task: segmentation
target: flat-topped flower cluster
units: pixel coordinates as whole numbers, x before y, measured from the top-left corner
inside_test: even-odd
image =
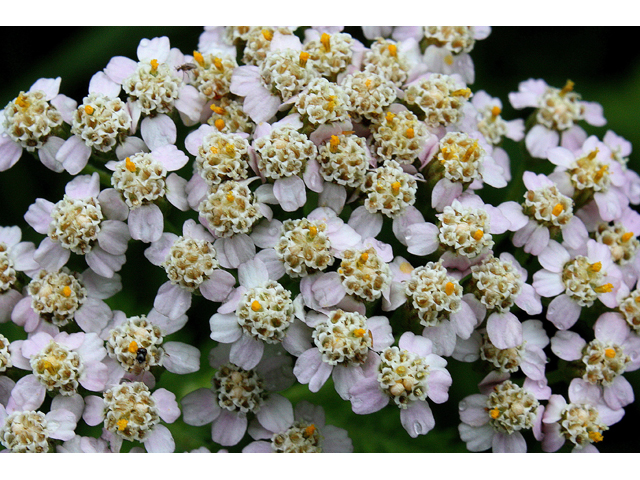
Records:
[[[640,256],[638,252],[640,177],[627,166],[632,145],[614,132],[589,136],[581,125],[604,126],[602,106],[582,100],[571,81],[557,89],[538,79],[524,80],[508,99],[514,109],[528,109],[529,119],[504,119],[502,100],[471,88],[476,76],[470,52],[491,30],[486,27],[272,27],[205,27],[194,52],[181,52],[165,37],[141,40],[135,59],[117,56],[92,77],[82,103],[60,93],[61,78],[41,78],[0,111],[0,172],[8,169],[28,153],[67,181],[62,198],[37,198],[24,214],[25,225],[0,226],[0,323],[14,322],[20,335],[0,335],[0,445],[11,452],[117,452],[122,449],[151,452],[185,451],[174,439],[170,425],[181,416],[186,424],[211,430],[211,443],[194,450],[229,449],[245,452],[352,452],[347,425],[327,425],[323,406],[290,401],[287,390],[334,388],[341,402],[358,415],[399,410],[400,434],[416,438],[438,428],[432,405],[455,401],[459,408],[459,436],[470,451],[525,452],[528,448],[592,452],[635,399],[624,373],[640,368]],[[132,261],[132,243],[144,243],[144,256],[163,281],[144,316],[116,309],[113,299],[123,289],[124,264]],[[172,334],[203,320],[190,316],[194,302],[206,305],[213,350],[172,340]],[[448,372],[450,358],[486,374],[474,395],[450,399],[450,386],[467,381]],[[155,387],[164,370],[180,375],[209,371],[210,386],[185,390]],[[523,142],[526,154],[512,160],[503,145]],[[33,229],[40,242],[21,241],[24,229]],[[177,227],[170,221],[177,209],[187,219]],[[92,436],[80,433],[100,425],[103,433]],[[491,191],[498,191],[503,202],[491,204]],[[509,188],[522,178],[524,191]]]

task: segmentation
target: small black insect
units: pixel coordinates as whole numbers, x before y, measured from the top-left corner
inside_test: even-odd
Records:
[[[147,350],[144,348],[139,348],[136,353],[136,361],[141,364],[145,362],[146,360]]]
[[[178,71],[187,72],[193,70],[197,68],[197,65],[193,63],[186,63],[176,67],[177,72]]]

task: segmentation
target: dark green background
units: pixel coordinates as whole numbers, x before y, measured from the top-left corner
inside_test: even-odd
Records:
[[[601,128],[584,127],[601,138],[609,128],[630,141],[640,150],[640,52],[629,39],[638,29],[588,27],[495,28],[487,39],[477,42],[472,54],[476,67],[476,82],[471,86],[474,91],[482,89],[504,101],[503,117],[510,119],[522,115],[510,107],[506,94],[517,90],[518,83],[529,78],[541,78],[551,85],[562,88],[568,78],[575,82],[575,89],[586,101],[597,101],[603,105],[608,124]],[[167,35],[174,46],[189,54],[195,49],[202,29],[198,27],[84,27],[47,28],[43,35],[43,27],[2,28],[0,47],[0,63],[3,74],[0,86],[0,105],[5,105],[40,77],[62,77],[61,92],[80,102],[86,94],[90,76],[106,66],[110,58],[117,55],[135,58],[139,39]],[[483,375],[451,359],[448,366],[455,380],[449,394],[455,401],[433,406],[436,422],[435,430],[417,439],[411,439],[400,425],[398,411],[390,407],[376,414],[364,417],[353,414],[348,404],[339,399],[330,382],[317,394],[310,394],[305,386],[297,386],[286,393],[293,402],[303,399],[326,406],[327,422],[347,429],[358,452],[466,452],[457,434],[457,401],[466,395],[477,392],[476,385]],[[62,196],[65,183],[71,178],[66,173],[54,174],[26,154],[12,170],[0,174],[0,225],[21,225],[25,239],[38,243],[42,238],[26,226],[22,216],[37,196],[54,201]],[[124,289],[109,302],[113,308],[124,310],[129,316],[148,313],[158,287],[165,279],[163,271],[150,265],[143,256],[144,245],[132,241],[127,254],[128,261],[122,272]],[[170,338],[199,345],[204,353],[201,372],[184,376],[164,373],[159,383],[175,392],[179,397],[201,386],[208,386],[211,373],[205,356],[214,343],[208,337],[208,318],[213,313],[212,304],[195,300],[187,327]],[[624,420],[605,433],[605,441],[598,445],[601,451],[616,452],[639,451],[638,442],[626,442],[625,431],[640,424],[640,410],[636,404],[628,407]],[[179,420],[171,427],[180,449],[189,450],[204,445],[214,450],[218,448],[210,442],[209,427],[189,427]],[[636,394],[640,392],[640,371],[624,374],[634,385]],[[639,155],[635,149],[629,165],[638,171]],[[8,324],[1,328],[9,335],[18,335],[19,331]],[[541,451],[529,434],[527,440],[531,451]]]

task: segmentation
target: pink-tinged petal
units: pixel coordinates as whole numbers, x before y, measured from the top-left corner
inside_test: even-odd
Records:
[[[412,438],[416,438],[417,436],[426,434],[435,427],[435,420],[431,410],[426,401],[415,401],[406,408],[400,410],[400,419],[403,427]]]
[[[628,324],[619,313],[608,312],[601,315],[595,323],[594,328],[595,338],[605,343],[609,342],[620,345],[624,344],[627,338],[630,334],[630,329]]]
[[[602,393],[600,386],[591,384],[580,378],[575,378],[570,382],[568,396],[571,403],[588,403],[594,405],[594,406],[599,404],[601,399]]]
[[[99,93],[112,98],[118,97],[121,89],[121,86],[108,77],[102,70],[93,75],[89,83],[88,93]]]
[[[15,290],[11,289],[6,292],[0,294],[0,324],[8,322],[11,318],[12,314],[15,307],[23,298],[21,294]]]
[[[529,217],[522,212],[522,205],[516,202],[509,201],[498,205],[498,208],[505,217],[509,220],[510,224],[509,230],[515,232],[525,227],[529,221]]]
[[[261,84],[259,67],[255,66],[242,66],[235,69],[234,70],[231,78],[230,91],[236,95],[245,96],[249,95],[255,88]]]
[[[321,174],[320,173],[320,169],[318,161],[314,158],[308,160],[302,177],[306,186],[312,191],[318,193],[323,193],[325,183]],[[344,199],[343,204],[346,199],[346,190],[344,190]],[[343,190],[333,188],[339,192],[343,192]],[[340,198],[335,199],[339,202]],[[333,209],[339,211],[339,210]]]
[[[225,270],[217,269],[210,275],[209,279],[205,280],[200,286],[200,293],[209,300],[216,302],[222,302],[229,296],[235,285],[235,277]]]
[[[174,103],[175,107],[178,111],[183,122],[187,126],[192,126],[199,122],[200,119],[204,112],[203,111],[206,101],[196,88],[191,85],[183,85],[179,90],[178,97]]]
[[[490,419],[486,409],[488,399],[488,395],[478,394],[473,394],[466,397],[459,403],[459,408],[460,418],[462,422],[471,426],[478,427],[487,424]]]
[[[257,225],[253,227],[252,232],[250,236],[253,240],[256,246],[265,249],[273,248],[277,243],[280,238],[282,227],[282,222],[278,220],[274,220],[270,222],[264,219],[257,224]]]
[[[189,160],[188,156],[171,143],[172,144],[167,144],[153,148],[152,155],[154,159],[162,164],[167,171],[173,171],[178,170],[184,166]],[[174,123],[170,120],[172,124]]]
[[[31,296],[26,296],[17,302],[11,313],[11,319],[16,325],[25,327],[25,331],[30,332],[34,330],[40,322],[40,317],[31,307]]]
[[[55,205],[47,200],[40,198],[38,198],[28,209],[24,217],[27,223],[37,232],[41,234],[47,234],[51,220],[51,213],[53,210]]]
[[[393,219],[392,224],[392,230],[396,238],[401,243],[406,246],[407,245],[406,236],[407,230],[410,225],[424,223],[424,218],[421,212],[416,208],[412,206],[408,206],[403,214]]]
[[[237,234],[232,237],[226,238],[220,238],[215,241],[214,245],[220,265],[225,268],[238,268],[239,265],[251,259],[255,254],[255,245],[252,239],[247,234]]]
[[[146,144],[152,151],[155,155],[155,150],[162,147],[175,144],[177,136],[177,131],[175,123],[170,117],[165,114],[160,114],[153,117],[145,117],[142,122],[140,128],[140,132],[143,139]]]
[[[491,157],[486,157],[482,165],[481,172],[482,176],[482,180],[489,185],[495,188],[504,188],[507,184],[502,167],[497,164]]]
[[[156,405],[160,418],[167,423],[173,423],[178,419],[181,413],[176,400],[176,395],[172,392],[163,388],[158,388],[152,395]]]
[[[563,147],[556,147],[548,150],[548,160],[555,165],[568,169],[572,168],[573,164],[574,164],[576,159],[574,154],[568,149]]]
[[[525,138],[525,142],[528,152],[535,158],[546,158],[550,149],[558,146],[559,142],[559,135],[556,131],[547,129],[547,128],[541,125],[535,125],[527,134]]]
[[[591,125],[601,127],[599,126],[604,126],[607,122],[603,114],[603,107],[599,103],[582,101],[581,104],[584,108],[584,115],[585,121]]]
[[[546,355],[542,349],[531,347],[525,344],[525,350],[521,358],[520,367],[523,373],[529,378],[537,382],[544,381],[546,382],[545,373]]]
[[[443,211],[445,206],[451,205],[453,201],[461,195],[463,191],[463,184],[456,182],[452,182],[445,178],[443,178],[437,182],[433,189],[431,197],[431,204],[433,208],[439,212]]]
[[[565,287],[560,275],[557,273],[550,272],[546,270],[540,270],[533,275],[532,286],[540,296],[547,297],[553,297],[565,291]]]
[[[285,275],[285,271],[284,264],[277,254],[273,248],[270,248],[259,251],[255,257],[263,262],[268,272],[270,279],[274,280],[278,280]]]
[[[73,116],[76,110],[78,105],[77,101],[67,96],[59,93],[56,97],[50,100],[51,105],[52,105],[58,110],[62,117],[65,123],[72,124],[73,120]]]
[[[504,313],[492,313],[487,320],[487,333],[491,341],[496,348],[501,349],[513,348],[521,345],[523,341],[522,332],[522,325],[516,316],[509,312]]]
[[[574,301],[566,294],[562,294],[552,300],[548,307],[546,317],[549,320],[560,330],[565,330],[572,327],[578,319],[581,313],[582,307]]]
[[[220,414],[221,410],[218,404],[216,396],[210,388],[200,388],[184,396],[180,401],[182,408],[183,419],[186,424],[196,426],[201,426],[213,422]]]
[[[461,307],[459,311],[450,315],[450,321],[455,330],[456,335],[463,339],[468,339],[474,330],[478,322],[478,319],[475,313],[469,304],[464,300],[460,305]]]
[[[301,321],[296,318],[287,330],[287,334],[282,343],[286,351],[297,357],[313,347],[311,339],[311,335],[312,329]]]
[[[432,348],[434,353],[441,356],[450,356],[453,354],[457,341],[456,331],[454,326],[451,321],[443,320],[438,325],[430,327],[425,327],[422,333],[423,336],[432,342]]]
[[[634,393],[631,384],[623,376],[619,376],[614,379],[612,383],[604,389],[603,398],[608,407],[614,410],[619,410],[634,402]]]
[[[17,270],[25,272],[28,276],[32,277],[39,271],[41,267],[34,259],[35,247],[33,243],[29,242],[21,242],[11,247],[9,253],[9,257],[13,263],[13,267]]]
[[[87,298],[74,317],[76,322],[84,332],[90,333],[88,332],[100,333],[106,326],[113,316],[112,312],[108,305],[103,301],[95,298]]]
[[[65,191],[66,195],[72,198],[77,199],[96,198],[100,192],[100,183],[99,176],[96,172],[91,175],[84,175],[78,176],[65,185]]]
[[[323,362],[322,357],[317,348],[312,348],[303,353],[296,361],[293,372],[300,383],[305,384],[309,384],[309,390],[313,392],[319,391],[331,374],[333,367],[327,363]]]
[[[167,355],[163,361],[164,367],[170,372],[178,374],[186,374],[196,372],[200,369],[200,351],[196,347],[180,342],[167,342],[162,345]]]
[[[78,174],[86,165],[91,154],[91,150],[80,137],[73,135],[61,146],[56,155],[56,160],[62,163],[65,170],[72,175]]]
[[[364,238],[375,237],[379,234],[382,229],[383,222],[383,218],[381,215],[369,212],[364,206],[360,206],[353,211],[349,219],[348,224],[351,227]]]
[[[600,215],[606,222],[617,220],[622,215],[623,207],[618,201],[618,197],[613,189],[606,192],[598,192],[594,194],[594,199],[598,207]]]
[[[238,280],[241,285],[248,289],[261,286],[269,280],[268,272],[263,262],[255,258],[239,265],[238,270]]]
[[[555,241],[551,240],[545,250],[539,254],[538,259],[543,268],[551,272],[558,273],[562,272],[565,264],[571,259],[570,255],[562,245]]]
[[[61,77],[54,78],[41,78],[36,81],[30,88],[28,92],[32,92],[41,91],[45,94],[45,99],[48,101],[52,100],[59,92],[61,81]]]
[[[392,345],[394,341],[391,326],[387,317],[383,316],[374,316],[367,319],[366,325],[372,336],[373,340],[372,349],[379,352]]]
[[[543,425],[543,430],[544,436],[542,440],[542,450],[545,452],[554,452],[558,450],[563,446],[565,442],[565,438],[561,431],[561,427],[559,423],[549,423]]]
[[[76,393],[69,396],[63,395],[56,395],[51,402],[51,411],[60,410],[67,410],[73,414],[76,422],[82,419],[82,415],[85,405],[83,397]]]
[[[362,369],[359,365],[337,365],[332,371],[332,376],[335,389],[339,396],[344,400],[349,400],[350,398],[349,392],[351,388],[355,386],[357,382],[364,378],[364,375]]]
[[[98,198],[102,211],[108,219],[114,220],[125,221],[128,216],[130,210],[122,198],[121,194],[114,188],[102,190],[98,196]]]
[[[282,103],[280,97],[273,95],[260,82],[246,96],[243,103],[243,110],[255,123],[266,122],[272,118],[277,112]]]
[[[84,370],[79,379],[79,383],[86,389],[90,391],[99,392],[104,391],[108,378],[108,366],[100,362],[86,362],[84,365]]]
[[[101,248],[112,255],[124,255],[127,249],[128,242],[131,238],[127,224],[123,222],[115,220],[106,220],[101,223],[97,239]]]
[[[492,451],[495,453],[527,453],[527,448],[526,441],[520,432],[516,432],[509,434],[497,432],[493,437],[492,446]]]
[[[580,218],[574,215],[562,229],[562,236],[563,240],[570,248],[577,249],[587,243],[588,237],[588,232],[584,224]]]
[[[531,285],[525,283],[521,286],[521,290],[520,294],[516,297],[515,301],[516,305],[530,315],[536,315],[542,312],[542,305],[539,296]]]
[[[153,308],[148,314],[147,317],[150,322],[160,327],[164,335],[168,335],[176,332],[182,329],[188,320],[187,315],[183,315],[179,317],[172,319],[162,314]]]
[[[270,442],[264,441],[254,441],[249,444],[243,448],[242,453],[273,453],[273,449]],[[323,451],[327,451],[324,449],[323,447]]]
[[[265,428],[273,432],[282,432],[287,430],[294,422],[294,417],[293,408],[291,402],[283,396],[276,394],[272,394],[264,403],[256,415],[258,422]]]
[[[175,442],[169,429],[161,424],[159,424],[154,426],[144,441],[145,450],[149,453],[173,453],[175,450]]]
[[[444,369],[432,369],[428,378],[428,396],[434,403],[441,404],[446,402],[449,398],[449,388],[452,384],[452,378],[448,371]]]
[[[229,360],[236,365],[246,370],[253,369],[259,363],[262,358],[264,350],[264,343],[260,340],[243,334],[237,341],[232,344],[229,356]]]
[[[100,362],[107,354],[104,343],[96,333],[88,333],[83,335],[82,336],[82,343],[76,350],[85,362]]]
[[[21,158],[22,152],[22,147],[17,143],[13,142],[9,136],[2,133],[0,136],[0,171],[5,171],[11,168]]]
[[[172,233],[163,233],[159,239],[151,244],[144,252],[145,257],[154,265],[159,266],[165,261],[173,245],[178,238],[178,236]]]
[[[140,42],[137,48],[137,57],[142,62],[148,62],[154,59],[161,63],[166,62],[170,52],[170,41],[168,37],[164,36],[162,37],[156,37],[152,39],[143,38]]]
[[[578,334],[574,332],[565,330],[566,331],[558,331],[551,339],[551,349],[554,354],[560,358],[569,361],[578,360],[582,358],[582,350],[586,345],[586,341]]]
[[[528,107],[539,107],[539,99],[545,92],[548,87],[547,83],[541,79],[528,79],[528,80],[521,82],[518,87],[518,92],[513,92],[509,94],[509,99],[513,107],[517,109],[520,109]]]
[[[119,271],[126,261],[126,255],[114,255],[107,252],[97,245],[92,248],[92,250],[85,255],[85,259],[90,268],[96,273],[106,278],[112,278],[115,272]]]
[[[56,439],[66,441],[71,439],[76,435],[75,432],[77,421],[74,413],[64,409],[59,409],[57,410],[53,410],[46,414],[45,417],[50,437]]]
[[[364,415],[376,412],[380,410],[389,404],[389,398],[381,389],[376,375],[371,377],[366,377],[359,381],[355,386],[351,388],[349,392],[353,413]]]
[[[175,173],[171,173],[166,180],[166,184],[167,188],[166,193],[166,197],[169,202],[181,211],[188,211],[190,207],[188,201],[187,193],[186,192],[187,180],[181,177]]]
[[[129,229],[132,238],[147,243],[153,242],[159,240],[163,232],[164,226],[164,220],[162,212],[156,204],[150,203],[131,210],[128,221]]]
[[[36,260],[42,268],[48,271],[57,271],[67,263],[70,257],[70,250],[65,249],[58,243],[53,241],[47,236],[41,243],[34,253],[34,260]]]
[[[44,400],[46,392],[46,388],[40,382],[33,374],[29,374],[16,382],[6,407],[8,411],[24,411],[37,410],[42,404]]]
[[[320,275],[318,279],[312,284],[311,289],[314,299],[321,308],[328,308],[336,305],[347,295],[339,275],[337,272],[330,272],[325,274]]]
[[[292,177],[283,178],[276,180],[274,184],[273,191],[274,195],[283,209],[288,212],[294,211],[303,206],[306,202],[306,189],[303,180],[297,176],[290,176]]]
[[[587,133],[579,126],[574,124],[571,128],[561,133],[561,140],[560,145],[565,148],[573,152],[580,150],[582,146],[587,138]]]
[[[124,80],[133,74],[137,67],[137,62],[128,58],[120,56],[116,56],[111,59],[104,70],[105,74],[115,83],[122,84]]]
[[[342,185],[335,184],[330,182],[324,182],[322,191],[320,193],[318,199],[318,206],[332,208],[336,213],[340,213],[344,207],[347,199],[347,193],[346,188]],[[308,181],[304,183],[308,185]]]
[[[492,447],[493,437],[495,436],[496,432],[492,426],[488,424],[483,425],[479,427],[470,426],[465,423],[458,424],[458,429],[461,440],[466,443],[467,449],[472,452],[480,452],[488,449]]]
[[[247,419],[246,414],[233,412],[223,409],[218,417],[214,421],[212,424],[212,437],[213,441],[223,446],[232,446],[238,444],[245,434],[247,429]]]
[[[439,245],[438,235],[439,231],[438,227],[430,223],[426,222],[424,223],[418,223],[410,225],[406,230],[406,234],[405,238],[407,243],[407,249],[409,253],[421,256],[427,255],[436,251]]]
[[[170,282],[165,282],[159,289],[154,301],[154,308],[171,319],[181,317],[190,308],[192,299],[191,292],[177,285],[175,285]]]
[[[61,162],[57,161],[55,158],[58,151],[64,143],[64,139],[57,137],[50,137],[40,149],[38,152],[38,157],[44,166],[57,173],[64,171],[64,167]]]
[[[207,124],[203,124],[197,129],[188,134],[185,139],[185,147],[190,154],[194,156],[197,156],[199,148],[203,143],[204,139],[209,135],[214,132],[214,127]]]

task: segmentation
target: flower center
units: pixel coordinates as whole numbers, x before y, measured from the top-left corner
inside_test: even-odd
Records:
[[[466,209],[456,202],[451,206],[445,206],[443,213],[435,215],[439,221],[439,238],[441,246],[450,250],[457,254],[472,258],[490,249],[494,243],[490,232],[489,217],[485,210],[470,208]]]
[[[417,310],[420,320],[420,324],[424,326],[435,326],[442,320],[448,319],[449,315],[460,310],[463,290],[458,281],[448,275],[447,269],[440,263],[429,262],[424,266],[416,267],[411,273],[411,278],[405,283],[405,293],[412,301],[413,308]]]
[[[487,309],[499,312],[503,312],[508,311],[521,291],[522,285],[521,275],[514,267],[511,262],[506,262],[490,255],[480,263],[471,267],[472,277],[472,289],[475,295]]]
[[[16,453],[43,453],[49,451],[49,434],[47,421],[44,413],[33,411],[18,411],[10,414],[4,419],[4,424],[0,429],[0,443],[11,452]]]
[[[57,343],[52,340],[44,349],[37,354],[31,357],[30,362],[34,374],[42,384],[46,387],[48,391],[58,391],[60,394],[68,396],[76,393],[78,386],[78,380],[82,373],[84,368],[81,362],[80,356],[77,352],[71,351],[66,347]]]
[[[132,120],[124,102],[117,97],[112,98],[100,93],[91,93],[76,110],[73,114],[71,132],[76,135],[80,136],[87,146],[101,152],[109,152],[128,135]]]
[[[387,347],[381,354],[381,362],[378,368],[378,381],[382,390],[401,408],[405,408],[414,401],[426,400],[428,392],[428,378],[430,373],[429,366],[423,358],[414,353],[394,347]]]
[[[509,380],[507,380],[493,388],[495,390],[490,394],[487,403],[487,410],[491,418],[490,423],[498,432],[509,434],[522,430],[532,428],[533,426],[539,403],[532,394],[523,389]]]
[[[45,93],[41,91],[27,92],[21,92],[18,97],[4,108],[3,130],[12,140],[31,152],[41,148],[49,137],[55,133],[52,131],[63,125],[63,118],[59,111],[45,99]]]
[[[48,237],[52,240],[58,242],[62,247],[82,255],[90,251],[97,238],[103,216],[100,205],[95,198],[79,199],[73,199],[64,194],[64,198],[55,205],[51,213],[52,220],[49,227]]]
[[[283,340],[287,329],[293,320],[293,303],[291,299],[291,292],[283,288],[278,282],[272,280],[260,287],[256,287],[245,291],[236,311],[239,325],[250,335],[267,343],[277,343]]]
[[[480,355],[482,359],[489,362],[502,372],[515,372],[518,370],[524,351],[524,343],[516,347],[505,349],[499,349],[494,346],[489,339],[487,334],[485,332],[482,337],[482,342],[480,351]]]
[[[228,237],[238,234],[249,233],[252,227],[262,216],[257,207],[257,203],[252,193],[247,186],[232,180],[213,186],[207,198],[201,202],[198,208],[199,212],[207,221],[218,237]]]
[[[343,252],[343,258],[340,266],[338,270],[342,283],[348,294],[354,294],[368,301],[373,301],[381,296],[384,289],[390,284],[392,276],[390,268],[378,255],[373,247],[366,250],[347,250]]]
[[[265,400],[266,393],[264,387],[264,380],[253,370],[245,370],[232,364],[227,364],[220,367],[214,375],[212,381],[214,392],[217,396],[219,406],[233,412],[251,413],[257,413]]]
[[[416,199],[417,183],[413,177],[403,171],[401,166],[395,160],[390,160],[385,162],[384,166],[379,167],[374,170],[367,173],[362,189],[368,195],[363,204],[367,210],[372,213],[380,213],[391,218],[396,217],[404,213],[407,207],[413,205]]]
[[[431,127],[446,126],[460,122],[463,117],[463,109],[472,92],[467,88],[461,88],[451,76],[435,73],[417,83],[412,84],[405,90],[405,101],[410,105],[416,105],[421,110],[425,117],[424,121]]]
[[[26,286],[32,300],[31,305],[33,310],[44,319],[59,327],[65,326],[73,317],[78,308],[85,302],[87,292],[75,275],[70,274],[68,269],[64,268],[58,272],[47,272],[43,270]]]
[[[140,62],[135,72],[129,77],[123,81],[122,85],[123,89],[138,106],[143,114],[148,115],[152,113],[165,114],[170,114],[173,110],[175,102],[179,95],[179,91],[182,82],[176,75],[173,68],[164,63],[160,64],[155,59],[148,62]]]
[[[128,372],[138,375],[154,366],[161,366],[164,356],[164,351],[162,347],[163,337],[161,330],[158,326],[151,324],[145,315],[131,317],[110,332],[106,344],[107,352],[111,358],[116,359],[121,366]]]
[[[294,127],[284,126],[272,130],[269,136],[259,138],[255,143],[255,149],[258,154],[258,168],[263,175],[274,180],[301,174],[304,170],[308,161],[315,159],[317,152],[315,145],[303,134],[296,131]]]
[[[278,453],[322,453],[322,436],[314,424],[309,424],[303,421],[297,421],[290,428],[283,433],[274,434],[271,439],[271,444],[274,451]]]
[[[8,253],[8,248],[6,244],[0,241],[0,293],[5,292],[12,288],[17,279],[17,273],[13,266],[13,263]]]
[[[374,148],[377,155],[384,160],[394,160],[400,164],[412,164],[424,147],[425,142],[429,136],[427,126],[419,120],[417,116],[407,109],[396,114],[387,111],[383,118],[381,112],[379,117],[373,120],[372,126],[373,138],[375,142]]]
[[[585,372],[582,378],[587,381],[593,384],[607,386],[611,385],[615,378],[623,373],[627,365],[631,360],[630,356],[625,354],[622,348],[616,344],[605,344],[596,339],[592,341],[583,348],[583,356],[581,361],[584,365]]]
[[[566,294],[573,298],[581,306],[590,307],[598,296],[598,294],[610,292],[613,288],[613,285],[609,283],[603,283],[604,274],[601,270],[603,265],[599,262],[590,264],[587,258],[583,256],[578,256],[574,259],[569,261],[564,267],[562,278],[566,290]]]
[[[366,317],[356,312],[345,312],[341,310],[337,310],[331,313],[327,321],[316,326],[312,334],[314,342],[322,356],[322,360],[330,365],[347,364],[361,364],[365,362],[373,341],[370,331],[366,327]]]
[[[130,441],[143,441],[147,438],[151,431],[160,420],[158,408],[146,385],[141,382],[130,382],[117,385],[104,392],[105,417],[104,424],[106,429]]]
[[[595,233],[597,241],[608,246],[613,260],[620,265],[625,265],[634,259],[640,245],[640,243],[633,232],[628,232],[620,222],[615,222],[612,226],[604,223],[598,225]]]
[[[560,428],[561,434],[575,445],[583,447],[592,443],[601,441],[603,437],[602,433],[609,428],[600,421],[598,412],[593,406],[586,404],[580,405],[571,403],[565,407],[561,413]]]
[[[7,339],[4,335],[0,334],[0,373],[5,372],[9,368],[13,366],[11,359],[11,355],[9,347],[11,342]]]
[[[321,271],[333,264],[334,258],[331,254],[331,243],[325,232],[327,226],[323,223],[311,221],[305,218],[294,220],[284,220],[282,228],[282,232],[279,242],[275,245],[275,250],[278,256],[284,263],[286,273],[292,277],[301,277],[317,271]]]
[[[162,264],[171,282],[192,291],[198,288],[214,271],[218,266],[215,249],[211,243],[205,240],[189,238],[190,237],[179,237],[172,246],[166,259]]]
[[[138,153],[117,163],[116,168],[112,175],[111,182],[114,188],[122,194],[127,205],[133,209],[152,202],[165,196],[166,192],[166,178],[167,172],[161,163],[153,159],[152,155],[147,153]]]
[[[551,87],[548,88],[539,101],[539,108],[536,115],[537,122],[551,129],[560,131],[569,129],[574,123],[584,118],[584,107],[580,101],[580,96],[572,91],[574,82],[568,81],[564,88],[561,90]]]

